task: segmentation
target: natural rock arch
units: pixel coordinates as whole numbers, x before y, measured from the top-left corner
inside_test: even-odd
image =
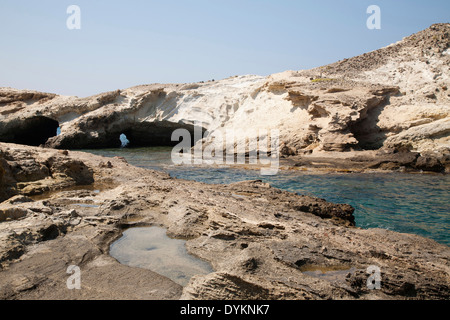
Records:
[[[144,122],[120,121],[109,123],[104,119],[102,124],[101,119],[95,118],[95,124],[90,127],[82,127],[82,130],[70,131],[52,138],[48,140],[46,146],[59,149],[88,149],[111,148],[117,148],[122,147],[121,134],[125,135],[128,141],[127,147],[176,146],[180,141],[172,141],[172,133],[177,129],[185,129],[189,131],[191,135],[191,145],[194,146],[194,125],[177,123],[166,121]],[[202,128],[202,133],[207,129]]]

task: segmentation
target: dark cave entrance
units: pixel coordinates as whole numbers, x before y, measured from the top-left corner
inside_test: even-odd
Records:
[[[191,147],[195,144],[194,126],[192,125],[174,123],[166,121],[162,121],[160,122],[153,122],[149,123],[145,122],[141,123],[136,123],[132,126],[123,130],[119,133],[118,147],[136,148],[147,147],[172,147],[177,145],[180,141],[172,141],[172,133],[177,129],[184,129],[189,131],[191,139]],[[201,128],[202,135],[207,129]]]
[[[187,131],[193,147],[196,137],[196,128],[191,124],[177,123],[166,121],[135,123],[137,122],[122,123],[119,125],[112,125],[106,128],[102,123],[98,123],[96,130],[84,128],[80,131],[64,135],[57,121],[43,116],[36,116],[32,118],[11,121],[4,128],[0,122],[0,141],[35,146],[46,144],[52,148],[73,150],[88,149],[120,148],[163,147],[172,147],[177,145],[180,141],[172,141],[172,133],[178,129],[183,129]],[[207,130],[204,128],[197,128],[202,134]],[[50,139],[56,136],[61,136],[61,138],[56,140]]]
[[[358,142],[357,147],[361,150],[377,150],[381,148],[383,144],[386,139],[386,135],[379,127],[366,128],[367,124],[364,120],[351,126],[350,127],[350,131]]]
[[[349,130],[353,135],[358,142],[358,147],[362,150],[376,150],[380,149],[383,145],[387,137],[386,132],[381,129],[378,124],[379,122],[379,118],[386,105],[389,104],[389,97],[385,97],[383,101],[382,101],[377,105],[368,109],[365,113],[361,115],[361,119],[349,125]]]
[[[60,127],[58,121],[42,116],[35,116],[16,123],[8,127],[6,132],[3,132],[0,136],[0,141],[33,146],[38,146],[46,143],[48,139],[57,135],[58,128]]]

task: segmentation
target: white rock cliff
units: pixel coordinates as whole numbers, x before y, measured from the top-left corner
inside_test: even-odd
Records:
[[[260,130],[279,129],[283,152],[289,155],[335,151],[374,150],[381,148],[403,147],[420,152],[448,152],[450,144],[450,101],[448,88],[450,72],[449,24],[438,24],[387,47],[356,57],[311,70],[289,71],[265,77],[251,75],[231,77],[223,80],[186,84],[161,84],[143,85],[84,98],[71,97],[7,88],[0,88],[0,141],[71,149],[113,147],[120,146],[119,135],[125,132],[132,146],[173,145],[171,134],[175,128],[184,128],[193,131],[194,122],[200,122],[210,135],[232,129],[238,133],[238,142],[254,136]],[[61,127],[61,134],[55,137],[56,127]]]

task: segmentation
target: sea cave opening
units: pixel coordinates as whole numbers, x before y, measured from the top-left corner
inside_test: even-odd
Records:
[[[60,126],[57,120],[42,116],[36,116],[24,120],[15,122],[8,126],[6,132],[0,133],[0,141],[33,146],[39,146],[46,143],[48,139],[57,135],[58,129]]]
[[[128,148],[155,147],[172,147],[177,145],[180,141],[172,141],[172,133],[177,129],[183,129],[188,130],[191,141],[191,147],[196,143],[196,135],[194,134],[195,126],[188,124],[182,124],[165,121],[159,122],[149,122],[135,123],[131,126],[124,128],[115,134],[115,138],[119,132],[119,140],[116,145],[121,148],[127,147]],[[207,130],[204,128],[200,128],[202,135]]]

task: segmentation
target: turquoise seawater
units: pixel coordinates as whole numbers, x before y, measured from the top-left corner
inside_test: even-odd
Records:
[[[363,228],[383,228],[399,232],[416,234],[433,239],[443,244],[450,245],[450,176],[437,174],[372,173],[360,174],[351,173],[343,174],[311,174],[306,172],[290,171],[280,171],[276,176],[261,176],[258,170],[248,170],[232,168],[225,168],[181,166],[173,166],[170,157],[171,148],[157,148],[88,150],[88,152],[109,157],[122,156],[131,164],[141,167],[164,171],[177,178],[199,181],[214,184],[223,184],[247,180],[260,179],[275,187],[300,194],[310,195],[338,203],[348,203],[355,208],[355,214],[356,225]]]

